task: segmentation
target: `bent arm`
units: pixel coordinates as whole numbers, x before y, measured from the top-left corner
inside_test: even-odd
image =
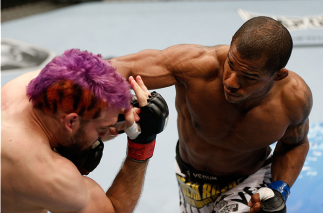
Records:
[[[106,193],[104,193],[101,187],[91,179],[86,177],[81,176],[74,164],[70,161],[64,158],[65,163],[62,164],[69,167],[63,171],[65,171],[65,176],[59,176],[63,184],[58,184],[60,195],[56,194],[56,199],[62,202],[56,202],[52,201],[51,203],[60,204],[53,207],[55,208],[59,207],[59,211],[51,211],[54,212],[66,212],[85,213],[89,212],[116,213],[127,213],[133,212],[141,193],[148,161],[149,160],[144,159],[139,162],[131,160],[131,157],[127,157],[123,164],[113,183]],[[147,105],[149,92],[139,77],[137,79],[138,83],[130,76],[129,81],[138,98],[139,106],[143,107]],[[133,125],[135,119],[132,108],[125,111],[125,119],[128,127]],[[141,134],[149,134],[149,131],[144,132],[143,128]],[[63,208],[69,211],[62,211]],[[68,199],[62,199],[64,196]],[[144,138],[141,142],[145,142]],[[61,171],[61,166],[59,167]]]
[[[124,163],[116,177],[113,183],[106,193],[104,193],[103,189],[94,181],[90,178],[84,177],[86,184],[88,192],[88,201],[84,208],[76,213],[98,212],[107,213],[132,213],[139,199],[141,192],[143,184],[148,161],[144,162],[135,162],[128,157],[124,160]]]
[[[46,194],[46,190],[42,190],[41,195],[36,199],[40,206],[54,213],[86,213],[90,212],[111,213],[129,213],[133,212],[141,193],[148,161],[142,162],[136,162],[127,157],[124,162],[120,170],[110,188],[105,193],[100,185],[90,178],[85,176],[81,176],[76,167],[63,165],[66,169],[55,172],[56,178],[55,184],[52,180],[53,185],[46,187],[55,189],[56,193]],[[66,163],[72,165],[69,161]]]
[[[272,177],[273,181],[279,180],[283,181],[292,187],[297,178],[300,173],[305,161],[309,148],[309,144],[307,136],[308,131],[309,127],[309,121],[307,118],[304,122],[296,126],[292,126],[288,128],[283,138],[279,140],[276,146],[273,157],[272,168]]]
[[[272,175],[273,181],[279,180],[283,181],[289,185],[291,188],[300,173],[305,161],[307,154],[309,150],[309,142],[307,136],[309,128],[309,115],[313,104],[312,95],[310,90],[308,86],[302,81],[298,84],[302,86],[296,87],[291,91],[293,95],[294,101],[290,101],[288,110],[290,113],[290,117],[294,120],[294,124],[291,124],[287,129],[284,135],[278,142],[275,149],[273,157],[272,170]]]
[[[293,185],[301,171],[307,154],[309,149],[309,143],[307,137],[309,120],[307,119],[299,125],[289,127],[286,132],[282,139],[279,140],[274,151],[273,160],[271,168],[272,176],[272,181],[276,183],[276,184],[261,188],[257,193],[252,196],[248,204],[250,208],[250,213],[258,212],[265,209],[270,210],[270,212],[285,212],[286,208],[285,201],[286,203],[289,193],[289,188]],[[288,186],[284,187],[286,182]],[[283,185],[281,181],[284,181]],[[270,189],[275,189],[274,191]]]
[[[132,160],[131,157],[128,151],[128,156],[125,160],[121,169],[115,178],[113,183],[106,193],[106,197],[108,198],[108,202],[104,202],[104,199],[100,199],[96,199],[96,194],[95,190],[90,192],[90,197],[92,198],[94,194],[94,199],[90,199],[90,203],[88,208],[83,212],[112,212],[129,213],[133,211],[137,203],[140,196],[148,163],[148,160],[146,159],[136,161]],[[141,78],[137,78],[137,81],[130,77],[129,81],[138,98],[139,106],[143,107],[147,105],[149,92],[143,83]],[[135,119],[132,110],[126,110],[125,114],[125,119],[128,127],[133,125]],[[103,200],[103,209],[92,209],[93,207],[97,208],[97,202],[101,202]],[[141,134],[148,134],[151,132],[142,130]],[[145,141],[143,138],[141,142]],[[104,195],[100,196],[103,197]]]

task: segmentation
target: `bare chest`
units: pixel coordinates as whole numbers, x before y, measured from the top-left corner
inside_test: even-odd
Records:
[[[228,149],[236,149],[236,151],[240,151],[252,148],[261,148],[269,145],[280,139],[283,135],[288,125],[288,119],[283,115],[282,110],[275,103],[257,106],[248,111],[243,111],[233,104],[228,103],[225,98],[221,87],[216,87],[217,90],[206,84],[203,88],[189,88],[185,94],[185,98],[178,98],[177,102],[177,106],[179,117],[179,123],[184,122],[188,124],[179,126],[179,131],[186,133],[182,135],[185,142],[191,137],[198,141],[205,142],[209,144]]]

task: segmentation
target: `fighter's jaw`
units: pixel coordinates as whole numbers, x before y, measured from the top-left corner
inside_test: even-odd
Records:
[[[238,99],[240,100],[233,99],[229,97],[226,95],[225,96],[226,101],[232,104],[239,104],[244,102],[244,100],[242,99]]]
[[[231,93],[231,91],[224,86],[224,95],[226,99],[229,103],[233,103],[240,102],[241,100],[241,96],[237,95],[238,94]]]
[[[234,95],[229,94],[225,92],[224,93],[224,94],[226,101],[232,104],[240,104],[244,103],[250,99],[250,97],[245,97]]]

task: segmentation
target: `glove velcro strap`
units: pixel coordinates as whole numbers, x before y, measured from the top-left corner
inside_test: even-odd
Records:
[[[282,181],[278,180],[273,182],[268,186],[268,187],[281,193],[284,199],[285,202],[285,204],[288,198],[290,193],[290,189],[288,184]]]
[[[156,140],[156,139],[149,143],[144,144],[136,143],[132,141],[128,138],[128,142],[127,155],[128,156],[134,160],[137,161],[144,161],[152,157],[154,151]]]

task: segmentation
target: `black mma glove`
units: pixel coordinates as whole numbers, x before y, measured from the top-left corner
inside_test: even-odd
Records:
[[[125,130],[128,136],[128,142],[127,155],[132,159],[136,161],[144,161],[152,157],[154,150],[156,138],[156,135],[164,130],[168,120],[169,110],[166,102],[161,95],[156,92],[152,92],[147,101],[148,102],[146,106],[142,107],[139,106],[138,100],[134,96],[131,104],[135,107],[140,107],[140,119],[138,123],[134,123],[134,125],[130,127]],[[118,122],[122,121],[122,116],[119,116]],[[140,128],[140,130],[137,129]]]
[[[290,191],[288,184],[282,181],[274,181],[267,187],[260,188],[258,192],[260,197],[261,203],[261,208],[260,213],[286,213],[287,211],[286,206],[286,202],[289,195]]]
[[[95,169],[100,162],[101,158],[102,158],[104,145],[100,138],[94,143],[93,143],[89,150],[85,150],[79,153],[75,153],[75,151],[62,146],[57,147],[56,149],[59,154],[64,157],[65,157],[75,164],[74,165],[78,168],[78,169],[82,175],[87,175]]]

